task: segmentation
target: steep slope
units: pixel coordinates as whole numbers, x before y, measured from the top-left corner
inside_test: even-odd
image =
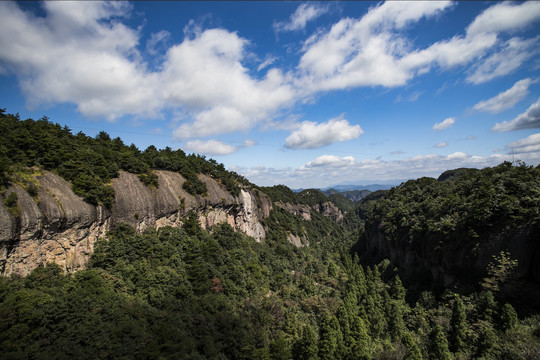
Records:
[[[261,241],[266,236],[261,220],[268,216],[272,207],[271,201],[258,190],[247,187],[241,189],[238,196],[233,196],[215,180],[205,175],[199,175],[199,179],[207,186],[207,196],[191,195],[182,186],[185,180],[180,174],[166,171],[155,171],[159,185],[156,189],[145,186],[136,175],[121,171],[118,178],[112,180],[111,185],[116,195],[111,209],[89,204],[73,193],[71,184],[53,173],[34,169],[25,174],[24,178],[8,187],[4,194],[0,210],[0,270],[3,275],[14,274],[25,275],[39,265],[51,261],[58,263],[67,271],[75,271],[85,266],[92,251],[95,241],[122,223],[128,223],[140,232],[149,227],[180,226],[190,211],[196,211],[203,229],[225,221],[236,230]],[[14,204],[6,204],[9,196],[17,198]],[[35,196],[29,194],[30,184],[34,186]]]
[[[382,198],[374,202],[367,215],[365,239],[359,244],[365,258],[377,259],[388,258],[396,265],[407,271],[411,281],[433,283],[446,287],[453,285],[474,285],[487,275],[486,268],[501,251],[510,252],[510,257],[519,263],[512,277],[533,280],[540,283],[540,236],[540,169],[522,165],[514,166],[508,162],[495,167],[472,171],[463,170],[445,174],[444,181],[428,178],[409,181],[385,193]]]

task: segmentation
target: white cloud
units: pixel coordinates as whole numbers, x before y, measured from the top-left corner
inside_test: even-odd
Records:
[[[149,54],[153,55],[157,55],[160,50],[163,50],[166,45],[166,42],[170,40],[171,34],[167,31],[163,30],[156,33],[152,33],[149,39],[146,44],[146,50]]]
[[[536,133],[529,136],[523,139],[516,141],[510,143],[505,146],[505,148],[510,149],[509,153],[514,154],[537,152],[540,152],[540,133]]]
[[[507,109],[512,108],[515,104],[524,99],[527,94],[529,93],[528,88],[531,83],[532,82],[530,78],[528,78],[521,80],[517,81],[511,88],[487,100],[482,101],[474,105],[473,109],[479,111],[490,112],[495,114]]]
[[[323,6],[322,4],[313,2],[314,3],[303,3],[299,5],[295,12],[291,15],[289,20],[286,22],[278,22],[274,23],[274,28],[276,32],[304,30],[308,22],[314,20],[319,17],[325,13],[329,11],[329,6]]]
[[[277,59],[277,57],[269,56],[267,56],[263,62],[257,67],[257,71],[260,71],[274,63]]]
[[[483,83],[498,77],[506,75],[517,69],[528,59],[538,52],[539,41],[540,36],[532,39],[524,40],[517,38],[513,38],[506,42],[501,50],[494,53],[473,67],[473,73],[467,77],[467,82],[475,84]]]
[[[304,45],[304,52],[299,64],[299,70],[304,74],[299,84],[308,91],[323,91],[360,86],[382,85],[388,87],[404,85],[414,74],[399,62],[399,58],[405,53],[407,42],[404,36],[400,35],[397,31],[409,24],[422,18],[432,16],[451,6],[451,2],[386,2],[382,5],[370,9],[368,13],[360,19],[345,18],[334,24],[327,33],[317,34],[306,41]]]
[[[411,2],[391,1],[370,9],[368,13],[360,19],[345,18],[334,24],[328,32],[317,33],[304,43],[304,52],[298,67],[303,76],[297,81],[297,85],[307,93],[364,86],[375,86],[393,87],[405,85],[412,78],[430,71],[436,65],[444,70],[478,61],[472,73],[468,78],[469,82],[480,83],[509,73],[519,67],[536,51],[538,40],[514,38],[505,42],[498,37],[500,33],[520,30],[540,19],[537,15],[540,5],[529,3],[505,3],[492,6],[477,17],[468,28],[465,35],[456,35],[450,39],[438,41],[424,49],[415,49],[403,30],[406,26],[426,17],[431,17],[453,6],[450,2],[429,1]],[[498,19],[506,11],[528,15],[510,20]]]
[[[495,154],[488,156],[480,156],[467,154],[463,152],[456,152],[448,155],[426,154],[399,160],[390,160],[374,159],[354,160],[350,157],[339,157],[327,155],[322,159],[318,158],[294,169],[288,168],[279,169],[262,167],[234,170],[245,176],[254,183],[268,185],[285,184],[293,188],[324,187],[344,183],[355,184],[377,181],[384,182],[393,180],[397,184],[402,181],[427,176],[436,178],[444,171],[462,167],[481,168],[498,165],[504,161],[512,161],[512,154]],[[520,154],[519,159],[531,165],[537,165],[540,161],[540,152]]]
[[[534,1],[524,2],[519,6],[509,2],[500,3],[487,9],[474,20],[467,28],[467,33],[472,35],[481,33],[507,31],[515,31],[535,21],[540,20],[540,3]]]
[[[443,148],[449,145],[448,144],[446,141],[444,141],[439,143],[433,146],[436,148]]]
[[[451,117],[450,118],[446,118],[446,119],[439,123],[434,124],[432,128],[433,130],[437,130],[438,131],[446,129],[452,126],[455,122],[455,118]]]
[[[518,130],[540,128],[540,97],[536,102],[529,107],[525,112],[519,115],[514,119],[510,121],[505,121],[501,123],[497,123],[492,127],[491,131],[505,132],[509,131]]]
[[[237,151],[238,149],[236,146],[229,145],[217,140],[193,140],[187,142],[184,146],[185,149],[190,150],[196,153],[211,155],[227,155]]]
[[[301,148],[306,149],[311,149],[320,147],[331,144],[335,142],[341,142],[357,138],[364,132],[359,125],[350,125],[348,121],[341,116],[336,118],[332,119],[325,123],[318,124],[313,122],[307,121],[302,122],[297,130],[287,137],[285,146],[290,149],[297,149]]]
[[[290,80],[277,69],[269,69],[263,79],[253,79],[242,64],[246,56],[247,41],[236,34],[223,29],[195,30],[180,43],[169,47],[156,71],[152,71],[137,49],[141,33],[122,24],[117,17],[130,15],[131,7],[128,2],[44,2],[47,17],[39,17],[24,11],[15,3],[0,2],[0,61],[2,68],[16,73],[22,90],[30,105],[53,103],[74,103],[83,115],[101,117],[113,120],[125,115],[134,115],[138,117],[157,118],[164,109],[186,113],[186,121],[175,134],[179,138],[198,137],[233,131],[247,131],[263,120],[272,118],[277,110],[295,101],[295,91],[289,84]],[[154,34],[146,44],[149,52],[163,49],[169,33],[163,31]]]
[[[302,169],[317,167],[341,167],[351,165],[355,163],[355,160],[353,156],[340,157],[332,155],[322,155],[313,161],[307,162],[309,163],[299,168]]]
[[[256,145],[256,142],[254,140],[246,139],[243,144],[242,146],[245,147],[250,147]]]

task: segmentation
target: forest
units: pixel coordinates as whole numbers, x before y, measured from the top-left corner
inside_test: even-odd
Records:
[[[436,238],[444,246],[458,246],[460,240],[481,242],[490,232],[509,227],[536,226],[540,223],[540,169],[522,164],[507,163],[481,170],[462,169],[444,173],[439,179],[423,178],[410,181],[388,191],[375,192],[355,203],[337,194],[331,195],[335,204],[348,214],[338,223],[312,210],[309,221],[275,206],[264,222],[268,237],[259,243],[224,224],[202,230],[196,212],[190,212],[181,228],[164,227],[139,233],[127,225],[121,225],[97,242],[87,269],[68,274],[52,262],[23,277],[0,277],[0,352],[5,359],[540,359],[540,315],[510,303],[500,292],[518,265],[509,254],[501,252],[488,264],[481,279],[472,286],[443,289],[424,284],[422,289],[402,277],[403,271],[387,259],[368,259],[362,251],[366,224],[379,223],[389,240],[405,235],[425,239]],[[196,179],[196,173],[206,173],[219,180],[234,194],[242,186],[254,186],[239,175],[225,170],[223,165],[196,155],[187,155],[181,150],[148,148],[142,151],[102,132],[93,138],[50,122],[47,118],[22,120],[3,111],[0,117],[0,192],[7,207],[17,201],[5,192],[12,175],[27,166],[52,170],[72,183],[74,190],[88,202],[110,207],[115,198],[108,183],[122,169],[139,175],[142,182],[155,187],[152,170],[163,169],[179,172],[188,179]],[[310,206],[329,200],[321,191],[309,190],[297,194],[283,185],[259,188],[273,200]],[[287,241],[287,234],[307,237],[310,246],[296,247]],[[194,180],[188,188],[201,195],[205,190]]]

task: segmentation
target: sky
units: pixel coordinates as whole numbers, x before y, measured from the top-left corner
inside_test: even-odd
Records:
[[[101,130],[143,150],[149,146],[178,148],[214,159],[260,186],[284,184],[292,188],[325,187],[342,184],[393,184],[424,176],[436,177],[445,170],[463,167],[481,168],[516,159],[535,166],[540,163],[540,2],[446,2],[440,1],[338,2],[215,2],[160,1],[110,2],[86,1],[12,2],[0,1],[0,107],[11,113],[19,113],[22,119],[47,117],[52,121],[94,137]]]

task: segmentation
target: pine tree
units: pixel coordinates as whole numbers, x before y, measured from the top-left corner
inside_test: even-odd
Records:
[[[403,309],[404,305],[399,302],[395,300],[391,300],[387,303],[388,308],[387,312],[388,320],[388,329],[390,333],[392,341],[398,342],[402,337],[403,333],[405,329],[405,324],[403,318]]]
[[[332,316],[325,312],[320,321],[319,332],[319,357],[322,359],[334,359],[335,355],[338,345],[339,336],[338,332],[340,332],[339,325],[336,318]]]
[[[407,353],[404,358],[404,360],[422,360],[423,358],[420,349],[417,344],[414,340],[410,332],[404,332],[402,341],[405,346],[407,349]]]
[[[493,328],[492,324],[486,321],[482,321],[480,324],[479,334],[477,348],[478,357],[487,358],[485,357],[490,357],[493,353],[495,349],[497,342],[497,336]]]
[[[367,358],[369,353],[369,346],[371,339],[368,333],[368,329],[364,321],[358,316],[354,316],[352,320],[351,327],[351,333],[350,337],[352,338],[350,349],[351,359],[358,359]]]
[[[431,350],[431,358],[435,360],[452,360],[452,355],[448,347],[448,342],[445,336],[442,328],[440,325],[436,325],[432,333]]]
[[[465,310],[463,303],[460,296],[456,293],[454,303],[452,311],[451,324],[451,347],[454,352],[460,352],[464,350],[466,346],[467,330],[467,324]]]
[[[302,332],[302,336],[295,344],[294,349],[293,347],[294,358],[300,360],[318,360],[318,351],[316,334],[310,326],[304,326]]]
[[[497,304],[491,291],[486,291],[481,294],[480,303],[480,318],[492,324],[494,319],[497,314]]]
[[[501,329],[506,332],[506,331],[514,329],[516,327],[518,323],[518,319],[517,314],[515,310],[512,305],[506,303],[503,307],[501,311]]]

